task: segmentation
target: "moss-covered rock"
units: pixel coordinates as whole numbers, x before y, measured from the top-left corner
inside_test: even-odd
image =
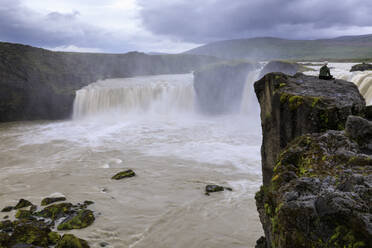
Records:
[[[293,139],[307,133],[311,133],[322,132],[328,130],[340,130],[344,129],[347,117],[352,114],[357,115],[364,113],[365,107],[365,101],[357,88],[353,83],[341,80],[333,80],[325,81],[313,76],[306,76],[300,73],[293,76],[289,76],[281,73],[269,73],[254,84],[255,91],[259,101],[261,109],[261,117],[263,136],[263,142],[261,151],[262,159],[262,165],[264,180],[264,184],[270,184],[277,157],[282,149]]]
[[[120,179],[132,177],[136,176],[136,174],[133,170],[129,169],[130,170],[126,170],[118,173],[113,176],[112,179],[116,180],[120,180]]]
[[[13,210],[15,208],[12,206],[6,206],[8,207],[4,207],[1,211],[2,212],[9,212]]]
[[[20,199],[16,206],[15,205],[14,209],[18,209],[34,205],[29,201],[24,199]]]
[[[70,216],[66,219],[60,224],[58,225],[57,229],[60,230],[68,230],[85,228],[93,223],[95,219],[93,212],[90,210],[88,210],[84,209],[86,210],[81,210],[75,214]]]
[[[61,235],[59,233],[55,232],[51,231],[53,232],[49,232],[48,235],[48,240],[50,244],[57,244],[60,239],[61,239]]]
[[[64,197],[48,197],[44,198],[41,202],[41,206],[50,205],[48,204],[54,203],[60,201],[64,201],[67,199]]]
[[[65,234],[57,244],[56,248],[89,248],[89,247],[88,243],[84,240],[78,238],[71,234]]]
[[[20,210],[22,209],[18,210],[16,214],[15,215],[16,218],[19,219],[35,219],[35,217],[34,217],[32,212],[29,210]]]
[[[69,203],[60,203],[58,204],[54,204],[46,207],[42,210],[41,211],[36,213],[35,215],[41,217],[45,218],[49,218],[53,220],[56,220],[67,216],[72,213],[72,210],[73,204]]]
[[[372,70],[372,64],[364,63],[359,64],[353,65],[351,69],[350,68],[350,72],[357,71],[361,71]]]

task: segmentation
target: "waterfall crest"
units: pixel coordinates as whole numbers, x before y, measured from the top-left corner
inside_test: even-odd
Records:
[[[366,71],[362,72],[354,72],[348,75],[344,75],[340,78],[352,82],[356,84],[360,92],[363,96],[365,98],[367,106],[372,104],[372,72],[370,71]]]
[[[146,113],[153,114],[167,114],[183,112],[193,112],[194,108],[194,97],[193,78],[192,74],[181,74],[179,75],[169,75],[147,76],[132,78],[109,79],[96,82],[89,85],[77,91],[74,103],[73,118],[76,119],[102,114],[111,113],[122,115],[129,114],[142,114]]]

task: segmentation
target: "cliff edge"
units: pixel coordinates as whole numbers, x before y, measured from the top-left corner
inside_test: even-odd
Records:
[[[256,195],[256,204],[265,233],[265,238],[261,238],[255,247],[372,247],[372,143],[369,138],[372,134],[372,123],[362,118],[365,111],[365,101],[354,84],[343,80],[320,80],[315,77],[298,74],[291,76],[280,73],[269,73],[255,83],[255,91],[261,107],[261,116],[263,135],[262,156],[263,185]]]

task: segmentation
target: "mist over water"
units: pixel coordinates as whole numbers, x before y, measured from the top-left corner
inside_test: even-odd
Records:
[[[0,156],[3,160],[1,166],[0,185],[3,189],[0,200],[5,205],[11,205],[20,198],[26,198],[37,204],[43,197],[56,193],[64,194],[72,202],[94,200],[93,209],[100,215],[91,227],[73,232],[89,241],[92,247],[99,247],[101,241],[109,243],[108,247],[253,247],[257,238],[263,234],[253,198],[261,183],[260,149],[261,133],[258,104],[252,89],[257,73],[248,75],[242,102],[238,114],[217,116],[200,115],[196,108],[192,74],[150,76],[133,78],[104,80],[92,84],[78,91],[75,99],[73,120],[60,122],[32,122],[4,124],[0,125]],[[212,183],[231,187],[235,190],[204,196],[204,186]],[[114,174],[128,168],[134,169],[138,176],[127,180],[115,181],[110,179]]]

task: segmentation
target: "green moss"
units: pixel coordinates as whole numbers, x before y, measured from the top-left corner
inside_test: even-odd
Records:
[[[64,201],[67,199],[64,197],[46,197],[48,198],[44,198],[41,202],[41,206],[49,205],[49,204],[60,201]]]
[[[72,217],[67,219],[60,224],[58,225],[57,229],[60,230],[66,230],[79,229],[84,228],[90,225],[94,222],[95,218],[92,211],[90,210],[80,210],[76,215]]]
[[[60,239],[61,238],[60,234],[59,234],[56,232],[50,232],[49,231],[48,236],[49,243],[53,244],[57,244],[57,243]]]
[[[73,205],[70,203],[61,203],[59,204],[54,204],[43,209],[42,211],[35,213],[35,215],[46,218],[52,218],[50,219],[55,220],[57,219],[64,216],[69,213]]]
[[[327,243],[327,247],[336,247],[355,248],[359,248],[366,247],[365,241],[361,240],[360,240],[356,237],[356,233],[354,231],[343,225],[342,225],[335,227],[335,231]]]
[[[18,210],[15,216],[18,219],[30,219],[35,218],[32,216],[32,212],[28,210]]]
[[[130,169],[129,170],[123,171],[118,173],[112,177],[112,179],[117,180],[124,179],[122,178],[134,177],[136,175],[134,171]]]
[[[279,87],[281,88],[286,86],[288,84],[284,83],[280,83]]]
[[[313,97],[312,105],[311,105],[313,108],[320,102],[321,98],[319,97]]]
[[[291,110],[295,110],[299,108],[304,102],[304,100],[302,96],[291,96],[288,101],[289,101],[289,106]]]
[[[60,240],[57,244],[56,248],[89,248],[89,247],[88,243],[84,240],[78,238],[71,234],[65,234]]]

